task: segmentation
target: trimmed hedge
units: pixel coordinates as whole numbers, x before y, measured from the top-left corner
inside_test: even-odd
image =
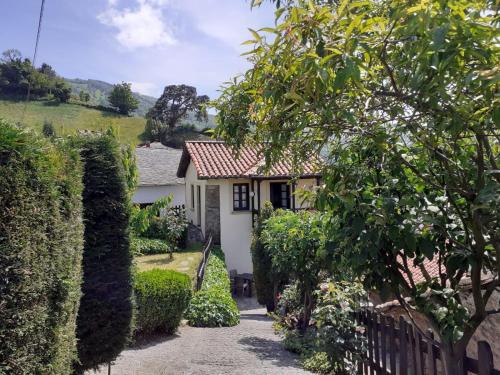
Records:
[[[154,239],[141,237],[132,237],[132,241],[131,245],[133,249],[134,255],[143,255],[164,254],[172,251],[172,250],[167,241],[158,239]]]
[[[75,322],[80,298],[81,266],[83,236],[81,194],[82,190],[81,178],[82,170],[78,154],[61,143],[54,145],[37,134],[0,120],[0,374],[69,374],[76,355]]]
[[[203,282],[200,290],[192,298],[188,309],[185,316],[191,326],[200,327],[210,327],[233,326],[238,324],[240,319],[239,311],[235,302],[232,298],[230,291],[230,282],[224,259],[224,254],[220,248],[214,248],[210,254],[206,268]]]
[[[138,333],[164,332],[170,334],[174,333],[178,327],[180,323],[182,315],[188,306],[191,295],[191,279],[185,274],[170,270],[153,269],[153,270],[142,272],[137,274],[135,279],[134,288],[137,312],[136,319],[136,329]]]
[[[85,243],[83,259],[84,278],[82,288],[83,295],[78,315],[77,328],[79,363],[75,363],[75,372],[82,373],[87,369],[95,369],[100,365],[114,360],[125,347],[130,337],[133,312],[132,289],[132,253],[130,248],[129,227],[130,207],[123,164],[121,159],[122,155],[118,141],[112,132],[103,135],[93,133],[80,136],[73,140],[80,149],[84,165],[84,187],[83,196],[85,231]]]

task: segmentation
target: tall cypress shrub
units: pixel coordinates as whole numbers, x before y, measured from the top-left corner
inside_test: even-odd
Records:
[[[275,283],[272,271],[271,255],[266,250],[261,238],[261,234],[266,220],[272,216],[273,212],[273,207],[271,202],[265,201],[263,207],[259,215],[255,226],[253,232],[251,247],[251,251],[253,267],[253,274],[258,302],[262,305],[265,305],[268,311],[274,311],[275,307]]]
[[[38,135],[0,120],[0,374],[70,374],[76,355],[75,322],[80,298],[81,260],[83,243],[81,166],[78,153],[63,144],[54,145]]]
[[[100,365],[114,360],[124,348],[130,336],[133,307],[132,300],[132,255],[130,250],[129,227],[130,207],[119,143],[111,133],[105,134],[92,134],[80,136],[75,142],[79,147],[84,164],[84,188],[83,195],[85,234],[85,240],[83,260],[83,296],[81,300],[77,324],[78,349],[79,363],[75,363],[75,372],[82,373],[87,369],[96,368]]]

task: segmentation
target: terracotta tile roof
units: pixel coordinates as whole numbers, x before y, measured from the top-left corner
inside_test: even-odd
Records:
[[[426,258],[423,262],[423,266],[431,278],[439,278],[440,274],[440,267],[439,262],[435,259],[430,260]],[[415,266],[413,259],[408,259],[407,263],[414,282],[416,284],[422,283],[426,281],[423,273],[420,266]],[[409,282],[408,276],[406,273],[402,272],[404,278]],[[398,258],[399,264],[403,265],[401,258]],[[440,266],[444,268],[441,270],[445,273],[444,266]]]
[[[185,145],[177,173],[177,177],[184,177],[190,160],[192,161],[197,171],[198,178],[202,179],[268,177],[288,177],[295,176],[292,165],[289,159],[285,158],[281,161],[273,165],[267,174],[262,173],[260,169],[264,164],[264,160],[263,156],[257,148],[246,147],[242,148],[237,156],[235,151],[228,146],[224,142],[216,141],[187,141]],[[319,177],[320,158],[313,158],[315,159],[302,166],[302,171],[297,175],[300,177]]]

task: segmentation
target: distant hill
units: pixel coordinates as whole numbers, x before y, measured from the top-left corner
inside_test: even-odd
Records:
[[[78,96],[81,90],[89,93],[91,97],[90,104],[109,106],[107,98],[113,89],[113,85],[103,81],[90,79],[86,80],[80,79],[65,79],[72,88],[72,93]],[[153,97],[133,92],[133,96],[139,101],[139,107],[133,114],[137,116],[144,116],[147,112],[155,103],[157,99]]]
[[[78,96],[81,90],[89,93],[91,97],[90,104],[98,105],[109,106],[107,98],[113,88],[113,84],[108,83],[103,81],[90,79],[86,80],[80,79],[65,79],[72,88],[72,93]],[[149,109],[154,106],[157,98],[150,96],[144,95],[134,92],[133,95],[139,102],[139,108],[132,114],[136,116],[145,116]],[[198,130],[209,127],[211,128],[215,127],[214,115],[209,115],[208,122],[198,121],[196,120],[194,115],[190,115],[187,119],[182,122],[185,124],[193,124],[196,128]]]

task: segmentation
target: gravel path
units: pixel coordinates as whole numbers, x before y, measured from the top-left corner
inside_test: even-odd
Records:
[[[271,320],[265,316],[265,310],[247,301],[243,304],[240,300],[241,322],[237,327],[219,328],[195,328],[187,326],[181,327],[176,335],[162,338],[141,347],[124,351],[112,367],[111,375],[199,375],[203,374],[216,375],[222,374],[241,375],[301,375],[312,374],[299,367],[296,356],[284,350],[278,336],[274,334]],[[104,368],[96,374],[107,375],[107,368]],[[95,374],[88,371],[88,375]]]

